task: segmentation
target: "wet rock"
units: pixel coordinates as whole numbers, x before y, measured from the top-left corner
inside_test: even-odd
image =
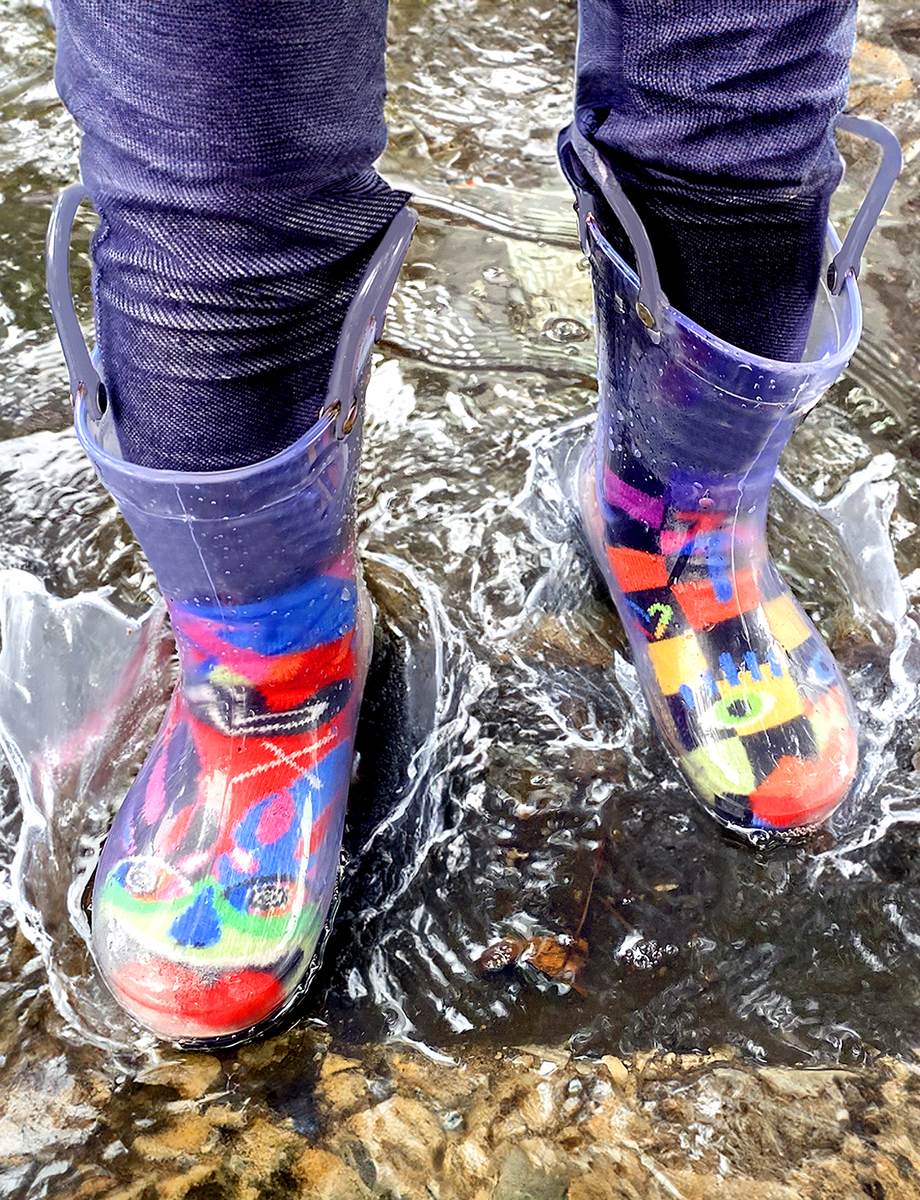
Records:
[[[625,1086],[629,1078],[629,1073],[627,1067],[621,1059],[611,1055],[602,1056],[601,1061],[604,1065],[614,1083],[621,1087]]]
[[[471,1188],[481,1187],[495,1176],[495,1160],[487,1138],[480,1133],[474,1136],[469,1136],[449,1146],[445,1158],[445,1177],[454,1181],[465,1180]]]
[[[88,1103],[68,1071],[65,1057],[59,1056],[44,1062],[27,1063],[7,1081],[5,1094],[0,1102],[0,1163],[13,1164],[27,1159],[50,1147],[68,1147],[81,1143],[101,1120],[98,1110]]]
[[[158,1200],[182,1200],[190,1194],[200,1193],[208,1184],[220,1186],[222,1175],[220,1170],[209,1164],[199,1164],[182,1173],[165,1180],[158,1188]],[[139,1194],[143,1197],[143,1192]]]
[[[237,1062],[247,1073],[264,1072],[271,1075],[276,1081],[280,1071],[290,1068],[302,1075],[308,1064],[321,1059],[328,1049],[330,1038],[325,1032],[311,1028],[295,1028],[275,1037],[243,1046],[235,1051]]]
[[[841,1099],[837,1081],[844,1073],[834,1070],[806,1070],[762,1068],[758,1072],[758,1076],[778,1095],[797,1099],[818,1097],[828,1094]]]
[[[533,1088],[528,1090],[521,1100],[515,1114],[504,1127],[500,1127],[507,1138],[519,1132],[530,1131],[537,1133],[547,1130],[557,1119],[557,1107],[551,1085],[542,1079]]]
[[[182,1096],[189,1099],[199,1099],[223,1084],[223,1069],[219,1060],[214,1055],[188,1055],[180,1059],[158,1063],[144,1070],[138,1077],[138,1081],[144,1083],[172,1087]]]
[[[362,1067],[359,1060],[345,1057],[331,1052],[324,1057],[320,1072],[321,1081],[327,1081],[336,1075],[346,1071],[358,1070]]]
[[[75,1200],[89,1200],[93,1197],[105,1191],[112,1186],[113,1178],[110,1174],[100,1171],[83,1180],[76,1188],[73,1194]]]
[[[327,1110],[332,1123],[337,1123],[363,1106],[369,1098],[367,1081],[359,1062],[330,1053],[323,1061],[317,1093],[318,1098]]]
[[[425,1196],[429,1181],[439,1174],[444,1160],[445,1138],[440,1126],[428,1108],[417,1100],[397,1095],[352,1117],[348,1123],[348,1129],[359,1138],[375,1168],[377,1179],[382,1186],[391,1188],[397,1195]]]
[[[604,1063],[531,1044],[505,1053],[458,1050],[456,1066],[433,1061],[403,1048],[371,1047],[358,1059],[335,1053],[305,1065],[319,1071],[318,1092],[359,1081],[348,1102],[358,1106],[344,1117],[319,1122],[314,1145],[285,1114],[251,1095],[246,1105],[179,1099],[163,1104],[158,1090],[137,1088],[125,1106],[135,1123],[150,1122],[131,1142],[55,1194],[55,1200],[270,1200],[642,1200],[877,1200],[920,1200],[920,1066],[884,1058],[865,1068],[791,1069],[748,1065],[737,1053],[645,1054]],[[114,1128],[124,1095],[96,1088],[91,1106],[79,1091],[70,1097]],[[380,1101],[378,1082],[393,1092]],[[26,1161],[13,1170],[35,1169]]]
[[[217,1134],[207,1117],[196,1113],[188,1113],[164,1130],[152,1135],[140,1135],[134,1139],[133,1149],[146,1158],[172,1160],[178,1157],[189,1156],[205,1152],[213,1147],[216,1142]]]
[[[565,661],[573,661],[590,667],[605,668],[610,667],[611,657],[610,643],[602,635],[606,630],[599,631],[588,624],[586,619],[577,614],[567,614],[564,620],[550,613],[541,612],[538,620],[527,635],[524,644],[525,651],[536,657],[545,657],[548,651],[560,651]]]
[[[438,1063],[414,1054],[405,1054],[394,1050],[388,1057],[389,1072],[394,1087],[401,1092],[412,1095],[423,1095],[436,1112],[440,1124],[446,1133],[464,1132],[468,1127],[468,1113],[473,1100],[489,1090],[489,1077],[472,1062],[463,1061]]]
[[[567,1200],[666,1200],[690,1200],[683,1191],[676,1188],[669,1177],[632,1148],[612,1153],[598,1155],[587,1169],[573,1180],[569,1188]],[[723,1196],[719,1190],[706,1192],[706,1199]]]
[[[910,98],[915,90],[910,73],[904,61],[894,49],[881,46],[860,38],[856,43],[850,62],[849,108],[865,115],[882,116],[893,104]]]
[[[592,1109],[585,1122],[585,1128],[595,1145],[604,1147],[613,1143],[618,1144],[624,1138],[632,1141],[644,1139],[650,1132],[649,1122],[637,1110],[636,1100],[632,1097],[625,1097],[615,1091],[609,1084],[596,1089]]]
[[[349,1167],[337,1156],[325,1150],[311,1149],[304,1152],[294,1164],[292,1172],[300,1184],[299,1196],[304,1200],[365,1200],[373,1195],[356,1171]]]
[[[718,1174],[698,1175],[688,1171],[671,1171],[669,1178],[678,1196],[685,1200],[711,1200],[716,1197],[720,1200],[810,1200],[811,1196],[824,1195],[824,1193],[801,1193],[793,1187],[773,1181],[753,1180],[747,1177],[735,1178]],[[660,1195],[670,1194],[661,1191]]]
[[[504,1161],[493,1194],[493,1200],[564,1200],[568,1187],[568,1173],[561,1170],[549,1171],[535,1164],[523,1148],[515,1148],[510,1151]]]

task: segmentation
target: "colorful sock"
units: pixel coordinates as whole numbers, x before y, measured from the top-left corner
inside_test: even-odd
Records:
[[[815,824],[837,806],[853,780],[857,759],[852,702],[829,651],[772,564],[765,544],[764,523],[769,482],[741,453],[736,479],[674,469],[662,478],[648,469],[615,422],[604,429],[600,473],[596,475],[593,449],[582,476],[582,502],[595,555],[603,569],[629,638],[644,692],[668,747],[700,797],[726,826],[782,829]]]
[[[212,1037],[254,1025],[279,1008],[306,970],[326,915],[336,875],[358,709],[369,654],[370,618],[350,555],[288,594],[237,607],[170,604],[182,674],[157,739],[116,820],[102,855],[94,903],[94,927],[106,931],[96,950],[113,991],[126,1008],[163,1036]]]

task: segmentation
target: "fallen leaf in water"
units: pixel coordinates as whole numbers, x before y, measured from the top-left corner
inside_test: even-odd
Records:
[[[552,981],[570,987],[581,995],[586,994],[578,981],[588,959],[588,945],[585,939],[566,935],[540,936],[527,939],[504,938],[493,944],[479,957],[478,966],[485,973],[497,973],[513,965],[529,965]]]

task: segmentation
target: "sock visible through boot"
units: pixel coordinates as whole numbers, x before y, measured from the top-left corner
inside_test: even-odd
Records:
[[[752,354],[785,362],[800,362],[806,346],[819,280],[829,205],[827,192],[802,189],[751,190],[690,183],[671,178],[665,180],[605,156],[642,221],[653,249],[663,291],[671,305],[713,335]],[[604,199],[596,193],[597,214],[606,236],[627,262],[633,262],[632,250]],[[582,174],[569,158],[566,166],[570,176]],[[588,179],[581,180],[591,190],[596,190]]]
[[[725,479],[692,478],[677,470],[664,483],[645,470],[623,445],[603,467],[601,501],[597,502],[593,453],[583,476],[582,501],[596,558],[602,564],[634,652],[634,658],[649,704],[668,745],[698,794],[724,823],[738,827],[786,828],[814,824],[838,805],[853,778],[857,755],[850,701],[830,653],[768,558],[762,530],[766,493],[741,516],[720,497],[737,490]]]
[[[664,310],[654,339],[636,311],[635,278],[593,223],[588,232],[598,341],[600,405],[597,428],[581,466],[579,499],[594,557],[603,571],[627,633],[643,691],[665,741],[702,802],[724,824],[738,829],[802,827],[818,823],[845,797],[856,772],[855,711],[845,683],[827,647],[786,586],[769,556],[765,535],[767,503],[779,456],[800,416],[821,397],[855,347],[854,297],[837,297],[834,317],[821,323],[827,352],[804,363],[765,362],[699,333],[670,310]]]
[[[817,291],[830,200],[824,194],[787,194],[778,190],[773,198],[752,198],[731,189],[699,188],[652,190],[626,182],[624,189],[641,216],[654,249],[662,286],[670,304],[712,334],[752,354],[783,361],[800,362],[805,348]]]

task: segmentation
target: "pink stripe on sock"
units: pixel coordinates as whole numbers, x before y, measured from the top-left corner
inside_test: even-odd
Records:
[[[664,500],[650,496],[622,480],[609,469],[604,467],[604,496],[607,503],[625,512],[632,518],[643,522],[656,529],[661,528],[664,512]]]
[[[687,548],[693,541],[695,535],[685,530],[663,530],[660,539],[661,553],[667,556],[679,554]]]

